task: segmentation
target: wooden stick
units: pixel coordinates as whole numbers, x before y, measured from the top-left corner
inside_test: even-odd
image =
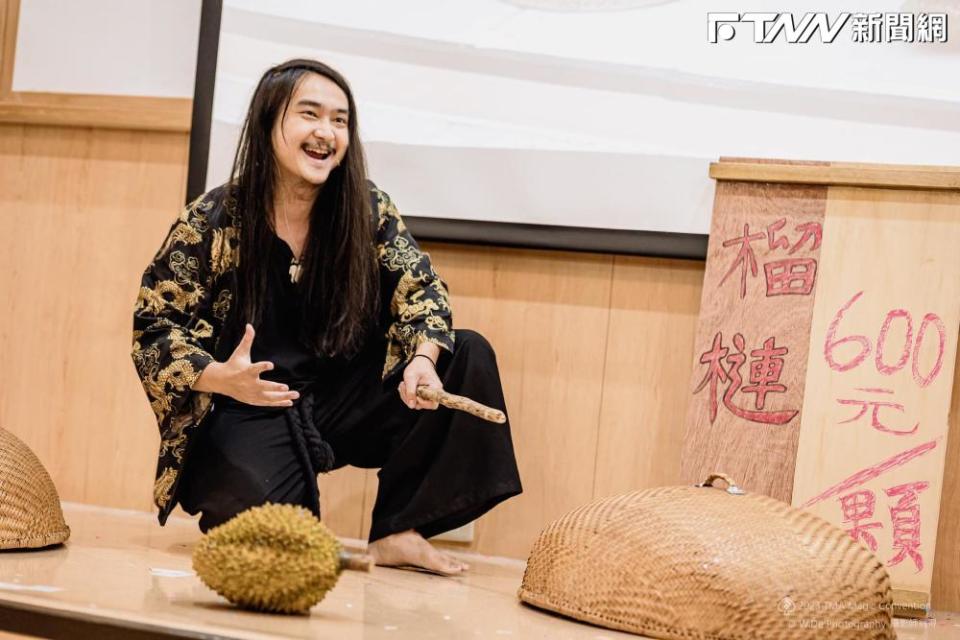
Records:
[[[896,589],[892,589],[893,609],[893,615],[896,617],[905,618],[924,619],[929,617],[931,610],[930,602],[931,602],[930,594],[924,592]]]
[[[488,421],[500,424],[506,423],[506,417],[503,412],[481,404],[467,397],[451,394],[446,391],[435,389],[422,385],[417,388],[417,396],[424,400],[437,402],[446,407],[463,411]]]
[[[372,556],[364,554],[355,553],[347,551],[341,551],[340,556],[340,566],[341,570],[349,570],[366,572],[370,572],[374,564],[374,560]]]

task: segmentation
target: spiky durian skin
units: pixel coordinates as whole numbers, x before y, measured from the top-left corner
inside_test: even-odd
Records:
[[[246,510],[225,523],[212,529],[201,539],[193,553],[193,568],[203,583],[237,606],[254,610],[284,613],[305,613],[322,599],[339,577],[341,545],[329,529],[305,508],[291,505],[267,504]]]

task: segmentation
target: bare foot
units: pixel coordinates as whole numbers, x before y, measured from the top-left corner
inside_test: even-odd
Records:
[[[459,575],[468,570],[469,566],[450,555],[442,552],[435,548],[413,529],[382,538],[369,544],[368,553],[373,557],[376,564],[382,566],[405,567],[413,567],[448,576]]]

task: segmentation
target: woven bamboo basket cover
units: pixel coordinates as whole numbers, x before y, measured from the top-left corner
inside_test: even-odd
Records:
[[[751,640],[838,639],[861,640],[896,638],[891,619],[892,600],[889,577],[880,561],[845,532],[818,517],[762,495],[745,494],[732,484],[727,490],[709,486],[719,475],[700,486],[661,487],[598,500],[557,519],[542,531],[530,555],[518,597],[528,604],[602,626],[662,639]]]
[[[36,548],[65,542],[69,536],[70,531],[64,520],[60,501],[55,487],[49,475],[35,454],[20,440],[10,432],[0,428],[0,549]]]

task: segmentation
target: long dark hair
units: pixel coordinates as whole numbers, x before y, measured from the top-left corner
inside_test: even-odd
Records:
[[[233,323],[227,334],[238,340],[245,322],[258,326],[267,297],[268,276],[273,257],[270,224],[278,175],[278,167],[272,144],[272,130],[278,119],[284,117],[297,84],[307,73],[316,73],[333,81],[347,96],[349,108],[348,128],[349,144],[341,164],[332,170],[313,204],[300,281],[302,312],[299,339],[321,356],[352,355],[359,349],[378,311],[379,283],[374,247],[374,227],[365,159],[359,136],[355,102],[348,84],[341,74],[323,63],[307,59],[294,59],[269,69],[261,78],[253,95],[242,130],[231,175],[232,200],[241,226]]]

